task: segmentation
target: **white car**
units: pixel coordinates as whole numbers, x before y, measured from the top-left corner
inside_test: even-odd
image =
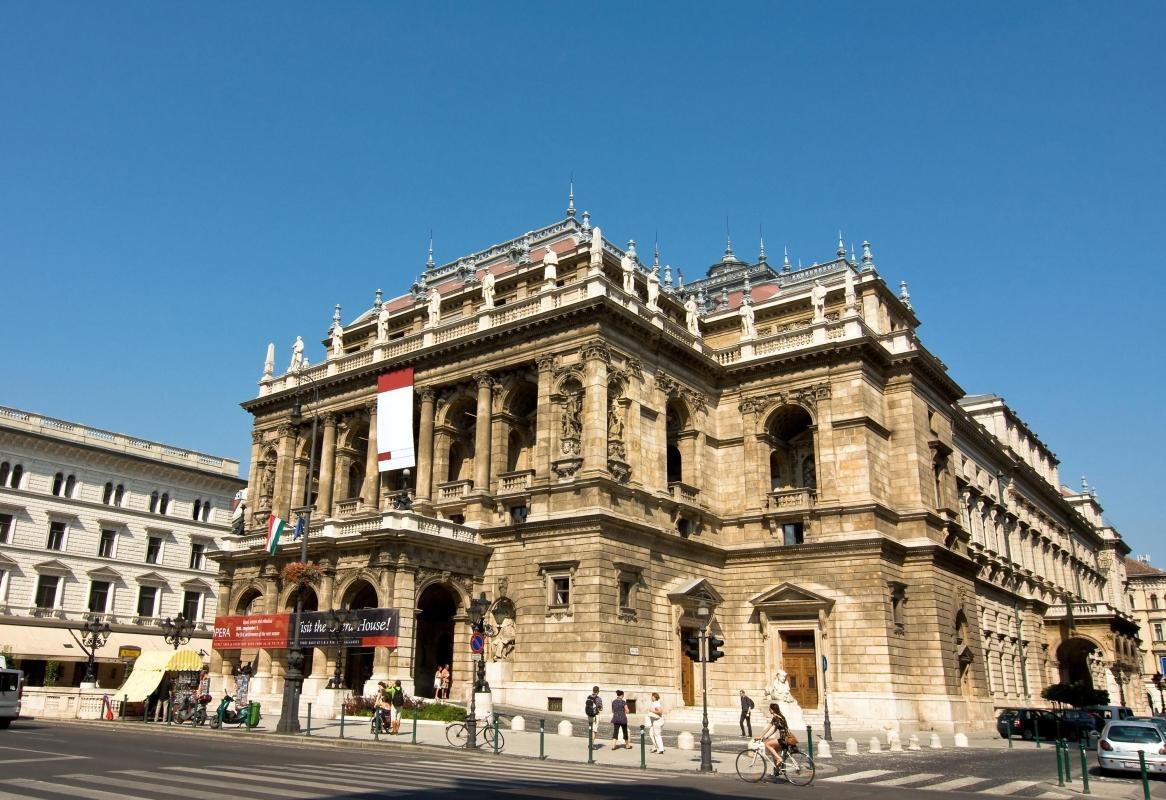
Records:
[[[1154,722],[1127,720],[1110,720],[1105,726],[1098,741],[1097,752],[1099,766],[1103,771],[1108,770],[1140,772],[1139,751],[1145,754],[1147,773],[1166,773],[1166,735]]]

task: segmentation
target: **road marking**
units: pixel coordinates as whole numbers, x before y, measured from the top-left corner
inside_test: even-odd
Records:
[[[132,789],[139,790],[143,788],[141,781],[122,780],[106,775],[73,774],[60,777],[70,780],[92,783],[125,789]],[[222,800],[223,796],[222,792],[213,792],[201,791],[185,786],[181,789],[182,797],[198,800]]]
[[[31,762],[38,763],[50,761],[71,760],[83,760],[89,757],[81,756],[77,756],[61,755],[57,756],[38,758],[26,758],[0,759],[0,764],[6,764],[29,763]]]
[[[935,784],[919,787],[921,789],[936,791],[952,791],[988,781],[990,779],[970,776],[958,778]]]
[[[183,786],[193,783],[203,787],[219,788],[235,792],[240,790],[239,781],[221,781],[203,777],[205,771],[201,771],[196,775],[191,774],[192,767],[184,766],[182,767],[165,767],[161,769],[181,770],[188,774],[182,775],[136,770],[122,770],[119,774],[177,783]],[[247,785],[247,792],[252,793],[305,800],[316,800],[324,795],[313,792],[301,792],[290,788],[272,789]],[[168,785],[165,789],[170,790]]]
[[[218,769],[215,774],[228,777],[235,777],[247,782],[248,786],[256,781],[286,785],[287,783],[286,777],[279,774],[268,776],[257,775],[253,767],[244,767],[239,771]],[[335,782],[324,782],[308,780],[302,777],[297,777],[295,785],[299,787],[315,788],[333,791],[338,787]],[[380,784],[371,783],[349,779],[345,781],[345,788],[375,791],[385,788]],[[181,768],[167,767],[163,769],[187,769]]]
[[[1049,800],[1067,800],[1072,796],[1049,791],[1038,795],[1037,798],[1045,798]]]
[[[1032,781],[1018,780],[980,790],[981,794],[1002,795],[1013,794],[1024,789],[1039,785],[1041,781]]]
[[[942,774],[919,773],[902,777],[872,782],[867,785],[878,786],[901,786],[931,780],[942,777]]]
[[[528,779],[545,783],[560,779],[574,779],[587,782],[595,782],[597,775],[592,767],[572,767],[565,765],[548,765],[545,761],[538,764],[518,764],[476,763],[471,766],[456,760],[451,761],[433,765],[458,770],[472,769],[475,775],[488,777],[495,775],[509,779],[520,773]],[[394,777],[400,774],[400,769],[375,765],[361,765],[358,769]],[[609,772],[604,772],[602,780],[609,783],[631,783],[643,780],[642,776],[614,776]]]
[[[868,770],[860,772],[833,776],[821,779],[822,781],[835,782],[848,782],[861,780],[891,774],[895,770]]]
[[[80,787],[62,787],[57,784],[43,781],[28,779],[14,779],[3,782],[7,784],[16,785],[53,793],[85,798],[89,800],[150,800],[138,795],[128,795],[123,792],[116,793]]]

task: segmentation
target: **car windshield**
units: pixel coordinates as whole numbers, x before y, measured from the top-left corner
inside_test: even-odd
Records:
[[[1128,743],[1151,744],[1160,742],[1163,734],[1155,727],[1126,725],[1112,725],[1109,730],[1106,737],[1111,741]]]

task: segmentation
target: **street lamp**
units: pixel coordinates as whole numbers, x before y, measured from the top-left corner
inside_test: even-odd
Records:
[[[709,772],[713,770],[711,755],[711,739],[709,730],[707,692],[707,664],[709,656],[708,647],[708,629],[710,614],[710,610],[706,602],[702,599],[696,611],[700,628],[699,634],[700,638],[702,683],[702,724],[700,740],[701,757],[700,772]]]
[[[328,615],[332,636],[337,651],[334,672],[325,689],[342,689],[342,667],[346,649],[344,645],[346,629],[352,627],[356,620],[356,614],[350,609],[332,609]]]
[[[275,729],[277,733],[294,734],[300,732],[299,715],[299,703],[302,686],[304,656],[300,646],[300,631],[303,612],[304,586],[296,588],[296,606],[292,638],[287,651],[281,714]],[[305,504],[303,531],[301,541],[300,562],[307,562],[308,544],[313,499],[310,495],[310,488],[315,470],[315,458],[318,423],[319,392],[317,384],[309,378],[313,394],[313,405],[309,452],[309,462],[307,482],[309,488]],[[303,369],[301,365],[298,375],[297,393],[291,414],[292,423],[298,426],[302,420],[301,406],[299,398],[302,393]]]
[[[393,509],[407,511],[412,509],[411,499],[409,493],[408,484],[411,473],[409,469],[405,468],[401,474],[400,488],[392,500]]]
[[[469,719],[467,721],[467,748],[478,749],[477,734],[476,703],[476,695],[480,690],[488,693],[489,687],[484,678],[484,654],[475,653],[474,677],[471,695]],[[472,634],[482,634],[493,633],[492,627],[488,632],[485,616],[491,605],[483,590],[479,597],[471,600],[467,609]]]
[[[172,619],[168,617],[161,622],[164,641],[173,645],[175,650],[190,640],[195,624],[193,620],[187,619],[180,613],[178,616]]]
[[[89,618],[81,626],[82,636],[78,640],[87,656],[87,663],[84,682],[92,684],[96,682],[95,654],[97,649],[103,647],[111,633],[109,622],[101,622],[95,618]],[[70,630],[70,634],[76,635]]]

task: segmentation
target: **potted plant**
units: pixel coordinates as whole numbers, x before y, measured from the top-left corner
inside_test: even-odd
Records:
[[[295,561],[284,566],[281,572],[281,577],[285,584],[301,587],[318,585],[323,576],[323,571],[317,563]]]

